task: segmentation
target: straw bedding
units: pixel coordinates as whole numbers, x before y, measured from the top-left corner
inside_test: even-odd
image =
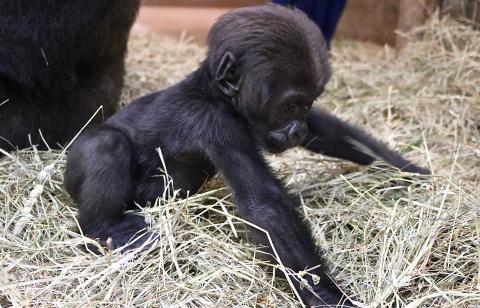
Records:
[[[344,42],[334,46],[333,58],[334,76],[318,105],[362,127],[411,159],[432,169],[433,176],[414,176],[378,166],[362,167],[298,150],[269,158],[276,173],[293,193],[300,196],[312,230],[328,261],[331,275],[351,298],[364,306],[451,307],[480,305],[480,189],[480,35],[468,26],[451,20],[435,18],[411,36],[411,45],[398,56],[389,48],[381,49],[360,43]],[[88,253],[81,247],[89,240],[81,236],[76,224],[74,205],[61,186],[65,157],[63,151],[38,151],[33,148],[12,153],[0,161],[0,306],[173,306],[210,307],[250,306],[269,307],[299,305],[284,279],[275,279],[271,267],[257,257],[255,249],[245,241],[245,225],[237,214],[222,181],[218,178],[200,194],[186,200],[162,199],[143,211],[154,229],[163,236],[150,252],[120,254],[109,251],[100,256]],[[204,54],[203,49],[185,40],[160,39],[137,33],[131,36],[128,60],[128,70],[122,105],[138,96],[173,84],[197,66]]]

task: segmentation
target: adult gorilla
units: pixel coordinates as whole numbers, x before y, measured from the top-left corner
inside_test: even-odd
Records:
[[[166,185],[160,156],[156,149],[161,148],[166,168],[175,188],[180,188],[184,195],[195,192],[218,171],[222,174],[231,190],[240,213],[245,219],[267,231],[283,264],[295,271],[318,266],[320,259],[313,241],[296,204],[270,170],[262,155],[263,150],[278,153],[295,146],[303,146],[313,151],[350,160],[362,164],[368,164],[379,158],[405,171],[424,173],[429,171],[414,165],[361,131],[325,112],[312,108],[313,101],[321,94],[330,75],[326,45],[318,27],[302,12],[275,5],[236,9],[220,18],[209,33],[207,57],[196,71],[177,84],[162,91],[140,98],[117,113],[100,126],[86,131],[73,144],[68,156],[65,177],[66,188],[79,207],[79,222],[85,234],[102,242],[111,242],[112,247],[134,247],[143,244],[148,236],[157,236],[146,230],[147,225],[142,217],[124,211],[135,203],[144,204],[162,195]],[[317,267],[311,271],[321,278],[316,286],[311,278],[307,278],[315,294],[295,283],[295,287],[305,303],[311,305],[336,304],[342,301],[342,293],[325,273],[323,267]],[[251,231],[255,242],[263,245],[274,256],[270,241],[265,234],[255,229]]]
[[[30,146],[29,135],[32,143],[43,145],[42,136],[49,145],[64,144],[72,138],[102,104],[104,112],[95,119],[100,120],[114,113],[123,83],[124,69],[124,58],[129,31],[135,18],[140,0],[101,0],[91,1],[69,0],[48,0],[42,1],[20,0],[0,0],[0,148],[8,151]]]

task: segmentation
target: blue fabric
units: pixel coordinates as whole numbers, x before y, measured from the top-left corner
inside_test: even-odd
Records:
[[[305,12],[320,28],[328,44],[333,37],[338,22],[345,6],[347,0],[272,0],[273,3],[284,5],[293,5]]]

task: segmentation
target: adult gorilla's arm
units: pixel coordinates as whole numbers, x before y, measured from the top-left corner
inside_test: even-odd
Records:
[[[212,146],[208,149],[208,155],[225,179],[229,186],[243,218],[268,232],[274,247],[283,265],[297,272],[319,265],[321,261],[307,227],[303,223],[296,205],[278,180],[271,174],[267,165],[263,158],[254,148],[243,143],[231,144]],[[312,305],[336,304],[341,301],[343,294],[323,271],[323,268],[318,267],[309,272],[320,276],[320,284],[314,285],[310,276],[305,277],[314,290],[322,299],[320,300],[305,288],[300,289],[298,281],[291,279],[305,303]],[[266,247],[268,253],[274,256],[269,240],[263,231],[253,228],[251,232],[256,243]]]
[[[302,146],[309,150],[329,156],[345,159],[360,164],[366,165],[371,163],[377,158],[382,160],[403,171],[424,174],[430,174],[429,170],[418,166],[407,160],[397,153],[390,149],[384,144],[367,135],[365,132],[343,121],[328,113],[318,109],[312,109],[308,116],[307,121],[309,133]]]

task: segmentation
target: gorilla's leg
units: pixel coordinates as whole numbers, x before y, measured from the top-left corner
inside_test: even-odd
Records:
[[[149,201],[153,202],[162,195],[166,187],[170,190],[167,192],[171,195],[176,189],[181,189],[178,196],[181,198],[186,198],[187,196],[195,194],[215,173],[214,167],[206,164],[199,164],[174,160],[166,161],[168,176],[161,175],[146,177],[136,182],[134,202],[142,205]]]
[[[92,238],[98,238],[100,242],[104,242],[111,238],[111,244],[113,248],[124,246],[135,237],[138,237],[128,248],[133,248],[139,246],[151,235],[145,230],[147,226],[143,217],[132,214],[124,214],[126,205],[132,202],[134,190],[133,179],[133,167],[132,162],[133,150],[130,140],[120,131],[114,128],[104,126],[88,131],[81,135],[73,145],[68,156],[65,177],[65,187],[78,205],[79,213],[79,224],[85,234]]]
[[[403,171],[424,174],[430,174],[429,170],[418,166],[404,158],[394,151],[389,149],[386,145],[369,136],[361,130],[345,122],[326,112],[314,108],[309,114],[307,120],[309,132],[307,137],[302,145],[309,150],[329,156],[345,159],[359,164],[366,165],[372,163],[375,159],[380,159]]]

